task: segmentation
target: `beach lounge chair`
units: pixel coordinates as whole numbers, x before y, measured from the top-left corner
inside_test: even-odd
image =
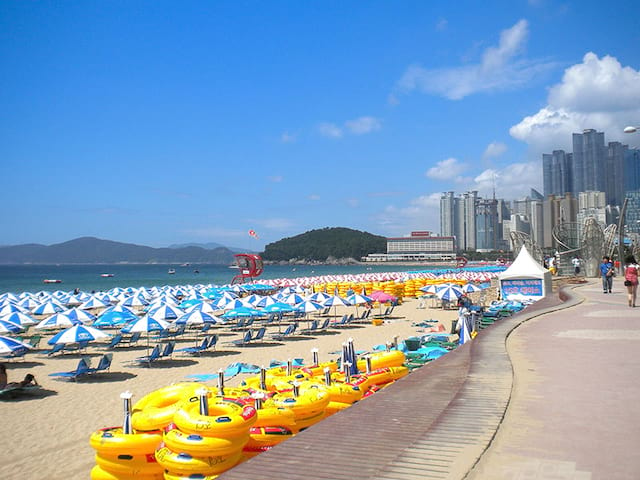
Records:
[[[252,340],[253,339],[251,330],[247,330],[244,335],[242,339],[232,341],[231,343],[237,346],[243,346],[249,344]]]
[[[113,354],[109,353],[103,355],[100,360],[98,364],[95,368],[90,368],[88,373],[91,374],[97,373],[109,370],[112,362]]]
[[[159,358],[164,358],[171,357],[175,348],[175,341],[169,341],[165,346],[165,347],[161,353]]]
[[[263,340],[266,332],[266,327],[262,326],[264,327],[260,327],[253,337],[252,342],[256,342],[261,341]]]
[[[205,337],[200,345],[197,345],[193,347],[187,347],[176,350],[178,352],[183,352],[187,354],[194,355],[198,355],[206,351],[214,346],[217,341],[217,334],[212,337]]]
[[[203,334],[207,332],[211,329],[212,325],[211,323],[204,323],[200,331],[201,334]]]
[[[116,334],[106,346],[105,348],[108,349],[112,349],[114,348],[122,342],[124,338],[122,334]]]
[[[217,334],[213,334],[215,335],[212,335],[209,342],[208,349],[213,349],[214,351],[219,338]]]
[[[21,347],[9,353],[4,354],[0,355],[0,358],[7,359],[21,358],[23,360],[26,353],[30,351],[29,349],[25,347]]]
[[[129,345],[133,345],[137,343],[140,339],[142,334],[141,332],[135,332],[129,337],[128,342]]]
[[[275,333],[271,335],[271,338],[275,340],[283,340],[289,337],[293,336],[296,331],[297,327],[297,323],[292,323],[294,324],[291,324],[286,328],[284,332],[280,333]]]
[[[318,328],[318,332],[322,332],[327,331],[327,330],[330,326],[331,320],[330,318],[326,318],[323,322]]]
[[[313,320],[308,328],[300,330],[299,334],[304,335],[309,335],[317,332],[319,328],[318,320]]]
[[[91,368],[88,360],[84,357],[80,359],[78,364],[75,370],[70,371],[66,372],[57,372],[49,374],[48,376],[59,377],[76,380],[80,377],[91,373]]]
[[[62,353],[65,348],[65,344],[55,344],[52,349],[46,352],[45,352],[47,356],[51,356],[57,353]]]
[[[157,344],[152,351],[150,355],[135,358],[132,362],[142,365],[147,364],[149,367],[151,363],[157,361],[160,357],[160,348]]]
[[[42,338],[42,335],[33,335],[32,337],[28,338],[26,343],[28,343],[34,349],[36,349],[38,346]]]

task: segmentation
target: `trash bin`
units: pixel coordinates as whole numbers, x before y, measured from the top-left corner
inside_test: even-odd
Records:
[[[452,322],[451,326],[451,330],[450,333],[455,335],[457,326],[458,321],[457,319],[453,319]]]
[[[404,343],[408,351],[415,351],[419,349],[421,341],[420,338],[412,337],[408,337],[410,338],[405,339]]]

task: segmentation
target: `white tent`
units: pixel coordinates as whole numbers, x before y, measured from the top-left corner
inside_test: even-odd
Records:
[[[509,268],[498,275],[500,286],[501,298],[506,299],[514,298],[522,299],[539,300],[552,292],[552,286],[551,273],[537,262],[533,258],[523,245],[517,257]]]

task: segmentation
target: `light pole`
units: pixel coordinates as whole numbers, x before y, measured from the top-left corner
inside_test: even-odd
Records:
[[[625,197],[622,208],[620,212],[618,231],[619,236],[618,241],[618,254],[620,265],[620,273],[622,273],[624,268],[623,266],[624,258],[623,260],[624,246],[624,232],[625,218],[628,201],[628,199],[625,192]],[[623,129],[624,133],[629,133],[629,134],[637,132],[640,128],[640,126],[628,126]]]

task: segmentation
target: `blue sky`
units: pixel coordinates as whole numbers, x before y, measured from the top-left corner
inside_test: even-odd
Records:
[[[622,135],[623,126],[640,124],[640,3],[555,0],[506,1],[306,2],[292,1],[0,2],[0,172],[4,180],[0,196],[0,244],[57,243],[84,235],[159,247],[178,243],[213,242],[260,251],[269,242],[317,228],[343,226],[387,236],[403,236],[416,229],[438,232],[440,192],[478,190],[481,196],[490,196],[494,185],[499,198],[512,199],[526,195],[531,187],[541,189],[541,153],[570,146],[571,133],[592,127],[606,132],[606,141],[620,140],[638,148],[640,135]]]

